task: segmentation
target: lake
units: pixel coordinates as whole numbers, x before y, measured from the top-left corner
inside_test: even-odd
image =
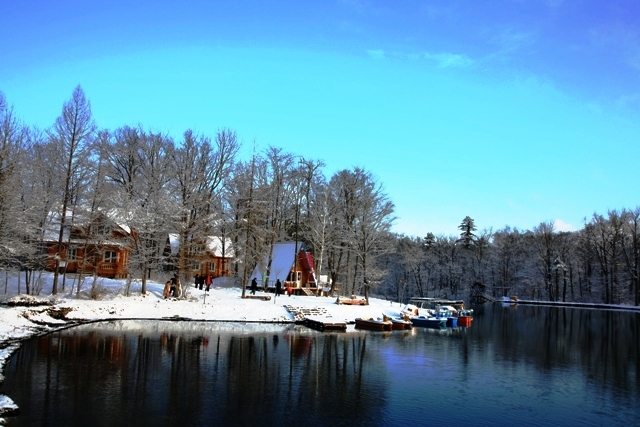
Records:
[[[21,410],[20,416],[7,418],[9,426],[245,426],[249,425],[278,426],[550,426],[638,425],[640,417],[639,313],[521,305],[513,307],[492,304],[476,307],[472,327],[437,330],[415,328],[411,331],[323,333],[300,326],[170,321],[125,321],[103,322],[75,327],[25,342],[7,363],[0,391],[12,398]]]

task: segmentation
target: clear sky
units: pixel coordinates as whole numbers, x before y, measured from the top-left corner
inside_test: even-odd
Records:
[[[242,156],[248,160],[254,143],[259,151],[271,146],[325,162],[327,177],[341,169],[362,166],[379,180],[396,207],[395,231],[414,236],[459,234],[457,227],[468,214],[480,229],[510,226],[529,230],[543,221],[554,221],[559,229],[582,229],[584,218],[607,210],[640,207],[640,2],[633,0],[528,0],[476,1],[449,0],[199,1],[66,1],[0,0],[0,87],[22,121],[43,128],[51,126],[78,83],[89,98],[98,127],[110,129],[137,124],[180,138],[187,128],[212,137],[220,127],[235,129],[244,145]]]

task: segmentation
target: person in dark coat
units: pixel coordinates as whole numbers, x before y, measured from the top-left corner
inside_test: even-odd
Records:
[[[176,291],[177,277],[175,274],[170,280],[170,295],[174,297],[176,296]]]
[[[254,277],[251,283],[251,290],[250,294],[253,295],[255,295],[257,288],[257,279]]]
[[[279,279],[278,279],[275,286],[275,295],[276,297],[280,295],[282,291],[282,285]]]

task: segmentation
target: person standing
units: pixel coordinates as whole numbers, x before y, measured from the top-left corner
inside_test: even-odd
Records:
[[[280,295],[282,291],[282,285],[280,281],[280,279],[279,278],[276,282],[275,289],[275,295],[276,297]]]
[[[209,274],[207,274],[205,281],[206,287],[206,291],[209,292],[211,284],[212,284],[212,276],[210,272]]]
[[[254,277],[251,283],[251,288],[250,286],[251,291],[250,293],[251,295],[255,295],[257,288],[257,279]]]
[[[165,283],[164,287],[163,292],[164,299],[168,298],[171,294],[171,290],[172,282],[173,281],[169,280]]]
[[[174,275],[170,280],[170,296],[176,297],[176,291],[177,275]]]
[[[181,298],[182,294],[182,285],[178,274],[176,273],[174,276],[175,282],[174,280],[175,286],[174,293],[174,297],[179,298]]]

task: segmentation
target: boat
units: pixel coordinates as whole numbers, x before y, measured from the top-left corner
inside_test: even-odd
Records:
[[[390,318],[390,320],[392,324],[392,329],[395,330],[405,330],[410,329],[414,326],[410,320],[402,318]]]
[[[457,321],[458,319],[457,315],[457,311],[450,306],[438,306],[435,313],[434,317],[445,320],[447,327],[457,327],[458,325]]]
[[[361,329],[388,331],[392,330],[393,325],[391,321],[386,319],[362,318],[355,318],[355,327]]]
[[[445,318],[429,317],[419,315],[421,316],[415,316],[411,318],[411,321],[414,327],[423,327],[436,329],[445,328],[447,319]]]
[[[464,309],[460,311],[459,310],[457,317],[457,322],[458,326],[464,327],[468,327],[471,326],[473,319],[473,310],[469,309]]]
[[[503,296],[502,298],[502,302],[503,306],[517,305],[518,304],[518,300],[517,296]]]
[[[464,327],[468,327],[472,325],[473,317],[465,314],[458,316],[457,321],[458,326]]]
[[[406,315],[411,317],[416,316],[435,316],[437,310],[443,307],[449,310],[449,311],[452,316],[456,316],[458,312],[465,310],[470,313],[472,311],[465,308],[465,304],[463,300],[452,300],[439,298],[417,297],[411,297],[400,313],[402,317]]]
[[[366,299],[363,298],[361,299],[354,295],[352,295],[351,298],[343,297],[338,296],[337,301],[336,299],[336,304],[341,305],[366,305]]]

